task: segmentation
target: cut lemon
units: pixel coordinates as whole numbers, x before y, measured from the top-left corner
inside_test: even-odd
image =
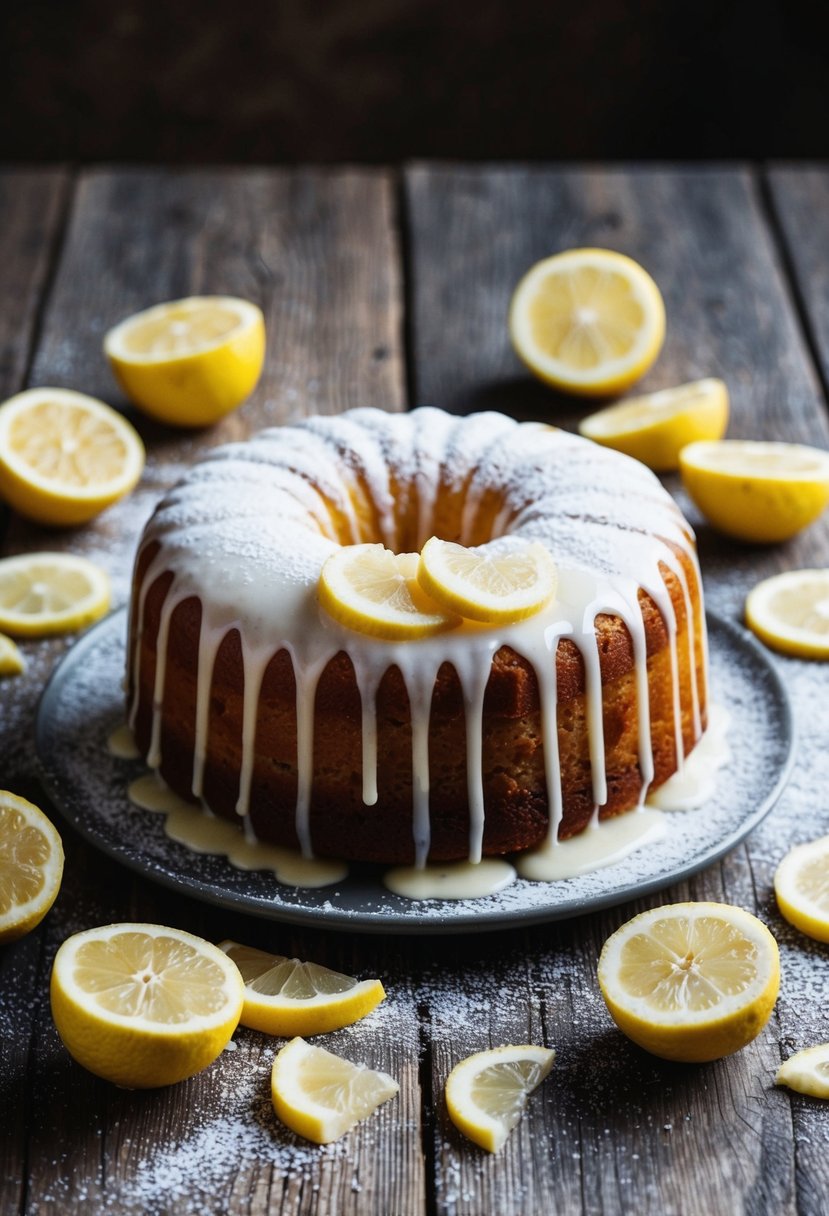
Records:
[[[726,385],[721,379],[709,378],[629,399],[596,412],[580,422],[579,431],[584,437],[638,459],[656,472],[678,469],[680,449],[695,441],[720,439],[725,433],[729,414],[729,399]]]
[[[60,947],[54,961],[51,980],[52,1015],[61,1038],[71,1055],[89,1071],[126,1088],[151,1088],[175,1083],[205,1068],[222,1052],[239,1022],[245,989],[237,968],[218,947],[186,932],[155,925],[126,923],[91,929],[68,938]]]
[[[709,522],[725,534],[754,543],[774,543],[790,538],[817,518],[829,502],[829,453],[819,449],[790,443],[733,440],[695,442],[683,448],[679,457],[682,481],[690,497]]]
[[[423,591],[418,582],[418,554],[396,554],[379,544],[363,544],[340,548],[326,560],[321,573],[318,589],[319,604],[336,620],[354,630],[385,639],[411,639],[433,635],[455,627],[460,621],[456,615],[446,612]]]
[[[510,1132],[520,1120],[530,1095],[551,1071],[555,1058],[554,1050],[532,1045],[500,1047],[474,1054],[461,1061],[449,1074],[445,1088],[447,1109],[452,1121],[464,1135],[486,1150],[496,1152],[503,1146]]]
[[[536,542],[528,543],[516,538],[504,538],[473,548],[432,537],[425,545],[420,556],[417,573],[420,586],[444,610],[472,620],[493,623],[505,623],[521,620],[539,611],[555,594],[557,579],[555,564],[544,546]]]
[[[361,981],[313,963],[268,953],[230,941],[224,941],[219,946],[238,967],[245,984],[245,1001],[240,1024],[269,1034],[288,1037],[326,1033],[354,1023],[368,1014],[385,998],[384,985],[377,979]]]
[[[818,1098],[829,1099],[829,1042],[805,1049],[796,1053],[782,1064],[776,1075],[776,1084],[783,1085],[803,1094]]]
[[[110,602],[110,582],[105,572],[88,560],[71,554],[46,552],[21,555],[0,560],[0,628],[16,636],[39,636],[80,630],[104,614]]]
[[[749,594],[746,600],[745,613],[747,623],[754,633],[767,645],[785,654],[803,658],[829,659],[829,569],[805,569],[786,572],[762,581]]]
[[[811,938],[829,943],[829,835],[795,847],[786,855],[778,867],[774,879],[775,894],[780,911],[787,921]]]
[[[64,855],[60,836],[51,822],[41,810],[28,801],[7,791],[0,791],[0,942],[7,942],[23,936],[39,924],[51,907],[59,891],[63,871]]]
[[[663,299],[653,279],[638,263],[619,253],[602,249],[587,248],[571,250],[540,261],[528,271],[516,288],[510,305],[509,328],[515,351],[533,373],[553,387],[578,395],[601,396],[622,392],[642,376],[656,360],[665,336],[665,313]]]
[[[633,917],[606,941],[598,965],[598,980],[609,1011],[620,1029],[639,1046],[662,1058],[686,1062],[710,1061],[735,1052],[755,1038],[768,1020],[779,991],[779,958],[777,944],[768,929],[754,916],[735,906],[709,902],[686,903],[661,906]]]
[[[210,425],[241,404],[251,393],[261,375],[265,351],[265,329],[262,311],[251,302],[231,297],[212,296],[191,298],[160,304],[128,318],[106,334],[103,347],[118,382],[131,401],[152,416],[172,425],[195,427]]]
[[[299,1135],[318,1144],[326,1144],[338,1139],[400,1091],[398,1083],[388,1074],[355,1064],[323,1049],[306,1043],[301,1037],[295,1037],[275,1057],[272,1072],[272,1099],[275,1113],[284,1124]]]
[[[129,422],[105,403],[75,391],[38,387],[16,395],[0,406],[0,494],[20,513],[45,525],[72,526],[85,522],[134,489],[143,471],[145,456],[142,440]]]
[[[0,633],[0,676],[21,674],[25,669],[25,661],[19,648],[12,639]]]

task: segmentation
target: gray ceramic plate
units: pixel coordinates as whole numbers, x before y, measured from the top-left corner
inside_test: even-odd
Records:
[[[715,797],[703,810],[670,814],[667,835],[612,865],[575,878],[545,884],[520,879],[497,895],[462,901],[410,901],[392,894],[382,885],[380,869],[354,866],[346,880],[336,886],[312,890],[280,885],[269,871],[244,872],[232,867],[224,857],[196,854],[165,836],[162,816],[135,808],[125,796],[129,781],[146,770],[141,762],[111,757],[105,741],[124,718],[122,687],[127,612],[123,610],[101,621],[78,640],[54,673],[41,699],[35,737],[44,783],[58,809],[92,844],[136,871],[186,895],[262,917],[315,927],[386,933],[445,933],[500,929],[571,917],[647,894],[685,878],[713,863],[743,839],[772,808],[785,782],[792,760],[794,742],[790,707],[779,677],[764,652],[744,630],[709,615],[712,696],[731,712],[729,739],[735,760],[720,773]]]

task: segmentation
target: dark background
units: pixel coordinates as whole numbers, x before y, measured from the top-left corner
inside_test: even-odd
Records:
[[[0,160],[211,162],[392,161],[414,157],[551,159],[596,158],[820,157],[829,155],[829,3],[800,0],[645,0],[641,3],[588,0],[257,0],[142,3],[138,0],[22,0],[6,3],[0,23],[4,66],[0,115]]]

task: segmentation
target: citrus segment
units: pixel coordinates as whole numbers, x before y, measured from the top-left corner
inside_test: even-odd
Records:
[[[665,337],[665,313],[662,297],[653,279],[638,263],[619,253],[602,249],[585,248],[567,251],[545,259],[533,266],[519,283],[512,298],[509,315],[510,336],[516,352],[534,374],[554,387],[583,396],[600,396],[622,391],[641,377],[656,359]]]
[[[796,1053],[783,1063],[776,1074],[776,1084],[783,1085],[808,1096],[825,1099],[829,1099],[829,1042],[805,1049]]]
[[[775,894],[780,911],[787,920],[807,936],[822,942],[829,942],[829,835],[795,847],[784,858],[777,869],[774,881]]]
[[[668,471],[678,468],[680,450],[693,441],[721,439],[726,430],[729,412],[728,389],[722,380],[709,378],[625,400],[592,414],[580,422],[579,431],[585,437],[637,459],[656,471]]]
[[[0,406],[0,493],[17,512],[46,525],[71,526],[84,523],[132,490],[142,474],[145,457],[142,441],[129,422],[105,403],[71,390],[38,387],[16,395]]]
[[[87,559],[68,554],[46,552],[26,554],[0,560],[0,628],[16,636],[38,636],[79,630],[100,617],[108,609],[110,598],[110,584],[107,574]]]
[[[504,623],[521,620],[539,611],[554,595],[557,583],[556,567],[544,546],[536,542],[528,543],[515,538],[504,538],[473,548],[432,537],[425,545],[420,556],[417,573],[419,585],[446,611],[472,620],[493,623]]]
[[[20,650],[13,640],[4,634],[0,634],[0,676],[21,674],[25,669],[25,660]]]
[[[745,613],[747,623],[754,633],[767,645],[785,654],[803,658],[829,659],[829,569],[805,569],[786,572],[762,581],[749,594],[746,600]]]
[[[697,441],[683,448],[679,456],[682,481],[691,499],[710,523],[725,534],[750,542],[773,543],[790,538],[817,518],[829,502],[829,452],[798,444],[736,440]]]
[[[326,1144],[338,1139],[399,1091],[398,1083],[388,1074],[355,1064],[321,1048],[310,1045],[297,1036],[277,1053],[272,1070],[272,1100],[276,1115],[284,1124],[299,1135],[318,1144]]]
[[[261,310],[251,302],[232,297],[210,296],[189,298],[163,303],[126,319],[106,334],[103,347],[119,385],[136,405],[161,421],[181,426],[196,427],[211,424],[241,404],[253,390],[261,374],[265,351],[265,326]]]
[[[663,1058],[686,1062],[715,1060],[742,1048],[759,1033],[770,1017],[779,989],[779,958],[776,942],[762,922],[740,908],[724,904],[701,902],[667,905],[639,914],[620,928],[605,943],[598,966],[598,980],[609,1011],[620,1029],[643,1049]]]
[[[59,891],[63,871],[64,855],[60,836],[47,816],[30,802],[7,791],[0,791],[0,942],[15,940],[36,927],[50,909]]]
[[[380,980],[360,981],[314,963],[272,954],[226,940],[219,946],[238,967],[245,984],[245,1001],[241,1019],[242,1025],[270,1034],[287,1037],[321,1034],[352,1024],[368,1014],[386,997]]]
[[[220,1054],[236,1028],[243,1006],[244,986],[237,968],[218,947],[188,933],[163,926],[126,923],[91,929],[68,938],[56,953],[51,978],[52,1015],[61,1038],[71,1055],[89,1071],[126,1088],[149,1088],[175,1083],[205,1068]]]
[[[321,605],[335,620],[359,632],[387,639],[413,639],[446,631],[459,623],[457,616],[446,612],[421,589],[417,581],[418,554],[396,554],[379,544],[364,544],[340,548],[328,558],[322,569],[317,593]]]
[[[474,1054],[461,1061],[450,1073],[445,1086],[447,1109],[452,1121],[464,1135],[486,1150],[496,1152],[503,1146],[510,1132],[520,1120],[529,1096],[551,1071],[555,1058],[554,1050],[532,1045],[500,1047]]]

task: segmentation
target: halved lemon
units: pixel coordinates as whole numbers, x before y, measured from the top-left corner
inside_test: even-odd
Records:
[[[793,848],[778,865],[774,880],[775,894],[780,911],[787,920],[807,936],[822,942],[829,942],[829,835]]]
[[[709,522],[723,533],[749,542],[772,543],[789,539],[817,518],[829,502],[829,452],[798,444],[736,440],[697,441],[683,448],[679,458],[682,481],[690,497]]]
[[[207,1067],[226,1046],[238,1024],[244,1001],[244,985],[237,968],[220,949],[207,941],[177,929],[148,924],[122,923],[91,929],[68,938],[59,948],[53,964],[50,993],[53,1017],[61,1038],[71,1055],[88,1070],[125,1088],[149,1088],[173,1084]]]
[[[656,472],[678,469],[680,449],[695,441],[720,439],[725,433],[729,414],[729,399],[727,387],[721,379],[708,378],[632,398],[607,407],[583,419],[579,425],[579,432],[588,439],[638,459]]]
[[[209,296],[166,302],[129,317],[106,334],[103,347],[119,385],[135,405],[164,422],[187,427],[210,425],[238,406],[249,396],[261,375],[265,351],[265,330],[263,313],[254,303],[233,297]]]
[[[314,963],[272,954],[231,941],[224,941],[219,946],[238,967],[245,984],[245,1001],[240,1024],[269,1034],[287,1037],[322,1034],[352,1024],[367,1015],[386,997],[383,985],[378,979],[360,981]]]
[[[12,639],[0,633],[0,676],[21,674],[25,669],[25,662],[22,652]]]
[[[36,388],[15,395],[0,406],[0,493],[17,512],[46,525],[72,526],[86,522],[132,490],[140,478],[146,457],[141,439],[130,423],[112,408],[97,399],[67,389]]]
[[[665,338],[665,311],[661,293],[651,276],[634,260],[617,252],[592,247],[567,251],[537,262],[520,281],[512,297],[509,314],[509,332],[515,351],[534,374],[555,388],[582,396],[603,396],[621,392],[641,377],[656,360]]]
[[[665,1059],[687,1062],[713,1061],[740,1049],[756,1037],[770,1017],[779,989],[779,956],[776,942],[765,925],[747,911],[731,905],[708,902],[689,902],[658,907],[633,917],[606,941],[597,967],[600,988],[614,1021],[629,1038],[646,1050]]]
[[[21,555],[0,560],[0,628],[15,636],[32,637],[80,630],[104,614],[110,603],[110,582],[105,572],[87,559],[66,553],[43,552]]]
[[[503,1146],[510,1132],[520,1120],[530,1095],[551,1071],[556,1055],[552,1049],[531,1045],[498,1047],[469,1056],[453,1068],[446,1081],[445,1094],[448,1112],[452,1121],[464,1135],[486,1150],[495,1153]]]
[[[529,543],[516,538],[507,537],[473,548],[432,537],[422,549],[416,574],[420,586],[445,611],[473,620],[492,623],[505,623],[522,620],[536,613],[552,599],[557,585],[557,569],[547,550],[538,542]]]
[[[0,942],[7,942],[23,936],[39,924],[51,907],[59,891],[63,871],[64,857],[61,839],[53,824],[41,810],[30,802],[8,791],[0,791]]]
[[[783,573],[761,581],[747,596],[745,608],[746,622],[755,634],[770,647],[785,654],[802,658],[829,659],[829,569],[803,569]]]
[[[776,1074],[776,1084],[783,1085],[808,1096],[825,1099],[829,1099],[829,1042],[805,1049],[796,1053],[783,1063]]]
[[[275,1057],[272,1072],[272,1101],[276,1115],[287,1126],[299,1135],[318,1144],[326,1144],[336,1140],[398,1093],[399,1084],[388,1074],[355,1064],[321,1048],[307,1044],[301,1037],[295,1037]]]
[[[455,627],[460,622],[457,615],[446,612],[422,590],[417,579],[419,558],[417,554],[396,554],[380,544],[364,544],[340,548],[328,558],[322,569],[318,589],[319,603],[334,619],[354,630],[385,639],[411,639],[433,635]]]

